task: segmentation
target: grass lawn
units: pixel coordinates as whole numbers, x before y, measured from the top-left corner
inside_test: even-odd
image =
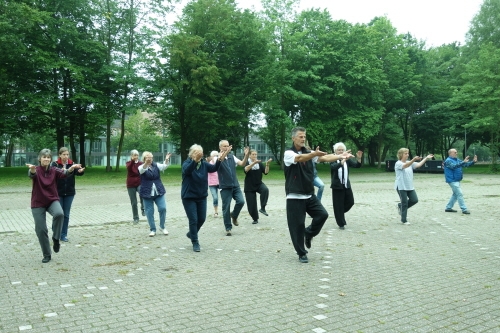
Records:
[[[118,171],[105,172],[105,167],[94,167],[86,168],[84,176],[78,177],[77,184],[82,185],[121,185],[125,186],[126,174],[125,165]],[[0,168],[0,189],[19,186],[26,186],[30,185],[30,181],[28,177],[28,167],[15,167],[5,168]],[[161,174],[162,181],[167,184],[176,185],[181,185],[181,165],[172,165]],[[270,172],[265,178],[267,180],[284,180],[284,174],[279,165],[271,163]],[[489,164],[479,164],[469,168],[464,168],[464,173],[475,174],[487,174],[491,173]],[[365,166],[358,169],[350,169],[349,173],[369,173],[373,174],[386,172],[384,167],[380,169],[373,167]],[[329,164],[321,164],[317,167],[319,175],[324,181],[328,182],[330,178],[330,171]],[[243,184],[244,176],[243,168],[237,167],[237,173],[241,184]]]

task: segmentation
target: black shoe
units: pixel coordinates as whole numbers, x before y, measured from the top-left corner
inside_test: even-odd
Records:
[[[44,256],[43,260],[42,258],[42,263],[47,263],[51,260],[51,256]]]
[[[309,250],[311,247],[311,245],[312,237],[305,236],[305,245]]]
[[[299,261],[302,263],[308,263],[308,260],[307,255],[302,255],[304,256],[299,256]]]
[[[254,224],[258,224],[258,220],[255,220],[251,223]]]
[[[339,226],[339,229],[344,230],[345,228],[345,226]]]
[[[145,216],[145,211],[143,210],[141,210],[142,216]]]
[[[55,253],[58,253],[60,249],[60,241],[56,239],[53,238],[53,249]]]
[[[240,225],[239,224],[237,218],[233,217],[233,215],[231,212],[230,216],[232,220],[232,223],[236,226]]]
[[[189,231],[186,235],[187,238],[191,239],[190,234],[190,233]]]
[[[266,216],[268,216],[268,214],[264,209],[260,209],[259,212]]]
[[[470,212],[466,210],[467,211],[462,211],[462,214],[469,215],[470,213]]]
[[[197,241],[196,243],[193,243],[193,251],[196,252],[200,252],[200,245]]]
[[[232,234],[231,235],[231,230],[229,229],[227,230],[226,231],[226,236],[231,236]]]
[[[445,209],[445,212],[457,212],[457,210],[451,209]]]

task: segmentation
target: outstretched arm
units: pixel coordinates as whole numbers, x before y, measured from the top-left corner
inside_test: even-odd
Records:
[[[425,162],[429,159],[433,159],[431,158],[435,155],[432,154],[430,154],[428,155],[419,162],[416,166],[416,168],[420,168],[421,166],[425,164]]]

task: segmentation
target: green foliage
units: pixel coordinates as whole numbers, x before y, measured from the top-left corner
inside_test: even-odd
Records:
[[[127,152],[134,149],[138,150],[140,152],[147,151],[154,152],[158,151],[158,148],[162,142],[162,137],[157,134],[150,120],[147,118],[138,110],[135,114],[131,115],[125,122],[124,129],[125,127],[124,139],[122,149]],[[119,136],[113,136],[111,142],[113,147],[117,147],[119,139]]]
[[[494,156],[499,154],[498,69],[500,42],[500,0],[486,0],[472,22],[465,47],[455,43],[428,49],[411,35],[398,33],[386,17],[376,17],[368,24],[352,24],[342,20],[333,20],[329,12],[313,9],[297,12],[299,0],[264,0],[262,13],[238,9],[234,0],[192,0],[187,3],[178,21],[171,25],[165,20],[175,1],[102,0],[54,0],[22,1],[7,0],[0,2],[0,109],[3,118],[0,125],[7,162],[15,141],[34,148],[46,145],[58,147],[69,142],[71,151],[81,151],[79,162],[86,163],[83,142],[105,136],[109,163],[111,151],[156,150],[160,142],[154,132],[165,132],[184,160],[189,145],[197,142],[209,150],[217,147],[219,140],[226,139],[236,148],[248,144],[249,134],[255,130],[269,146],[279,164],[290,139],[290,129],[298,124],[307,128],[309,144],[328,151],[334,142],[347,141],[367,153],[369,164],[382,166],[386,156],[402,146],[408,146],[416,155],[431,152],[443,154],[462,139],[466,144],[465,151],[473,144],[487,145]],[[133,120],[137,110],[155,114],[152,125]],[[152,137],[144,137],[136,127],[154,126],[147,130]],[[115,126],[123,136],[111,137]]]

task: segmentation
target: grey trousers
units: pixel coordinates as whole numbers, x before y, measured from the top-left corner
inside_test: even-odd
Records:
[[[52,216],[52,238],[59,240],[61,236],[61,234],[64,218],[64,214],[61,206],[59,201],[55,201],[47,208],[43,207],[31,209],[35,224],[35,231],[39,241],[44,258],[45,257],[51,256],[51,252],[50,241],[48,235],[48,230],[46,220],[46,211]]]

